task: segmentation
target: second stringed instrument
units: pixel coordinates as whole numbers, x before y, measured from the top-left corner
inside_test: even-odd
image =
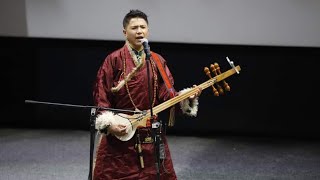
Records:
[[[127,131],[128,131],[126,135],[122,136],[116,136],[119,140],[123,141],[127,141],[131,139],[134,135],[137,128],[141,127],[145,127],[147,126],[147,122],[151,115],[150,110],[147,110],[140,114],[136,114],[130,115],[122,113],[119,113],[115,115],[116,121],[122,124],[124,124],[128,127]],[[155,114],[159,113],[176,104],[188,98],[196,93],[198,89],[196,88],[189,88],[191,89],[186,92],[178,95],[156,106],[152,109]],[[239,72],[241,69],[239,65],[238,66],[234,66],[232,61],[230,62],[228,58],[227,59],[232,67],[232,68],[225,72],[217,75],[213,77],[199,85],[197,86],[199,87],[203,90],[211,86],[212,88],[214,84],[215,84],[221,81],[222,81],[232,75]]]

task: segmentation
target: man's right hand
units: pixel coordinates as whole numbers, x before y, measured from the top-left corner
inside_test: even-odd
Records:
[[[114,135],[119,136],[123,136],[127,134],[127,127],[126,125],[118,124],[114,124],[116,125],[112,125],[108,128],[108,132]]]

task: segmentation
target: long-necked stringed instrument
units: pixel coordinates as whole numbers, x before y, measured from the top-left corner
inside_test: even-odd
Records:
[[[146,111],[145,112],[145,113],[130,115],[122,113],[119,113],[115,115],[116,121],[120,123],[118,124],[123,124],[127,125],[127,134],[123,136],[116,136],[119,140],[126,141],[130,140],[134,135],[137,128],[142,127],[146,127],[147,125],[147,120],[150,119],[151,115],[150,110]],[[162,111],[186,99],[195,94],[198,90],[197,88],[190,88],[189,90],[162,103],[156,106],[152,109],[154,114],[160,113]],[[214,85],[214,84],[223,80],[234,74],[239,72],[241,70],[240,66],[234,66],[229,62],[230,64],[233,68],[225,72],[215,76],[206,81],[198,86],[199,87],[203,90],[209,87]]]

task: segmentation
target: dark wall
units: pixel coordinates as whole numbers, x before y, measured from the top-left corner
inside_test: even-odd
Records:
[[[224,45],[188,44],[150,42],[151,50],[162,54],[167,60],[175,79],[175,88],[179,90],[209,80],[202,69],[215,62],[219,64],[223,72],[231,68],[226,60],[227,55],[236,65],[241,65],[240,74],[236,74],[226,79],[232,90],[225,95],[217,97],[213,95],[211,87],[203,90],[199,103],[199,109],[197,118],[178,117],[175,128],[167,129],[169,133],[207,134],[224,133],[310,137],[320,137],[317,127],[317,111],[316,107],[318,96],[318,69],[317,62],[320,58],[320,48]],[[112,51],[123,46],[123,42],[61,39],[23,38],[1,37],[2,46],[1,59],[1,71],[3,102],[1,125],[12,127],[57,128],[89,129],[90,108],[86,107],[92,105],[92,88],[96,73],[104,58]],[[44,102],[58,103],[85,106],[79,108],[61,105],[25,103],[25,100],[34,100]],[[164,119],[167,115],[162,115]]]

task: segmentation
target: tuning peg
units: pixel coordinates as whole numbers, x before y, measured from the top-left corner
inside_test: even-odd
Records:
[[[227,91],[230,91],[230,87],[226,81],[225,80],[221,81],[223,82],[224,89]],[[218,73],[219,74],[221,74],[220,68],[218,64],[219,63],[214,63],[214,66],[216,70]]]
[[[208,67],[205,67],[204,70],[205,74],[211,79],[212,79],[212,76],[211,75]],[[211,85],[215,96],[219,96],[219,92],[217,90],[214,86],[215,85]]]
[[[220,74],[217,70],[214,64],[218,64],[216,63],[212,64],[210,66],[211,71],[215,74],[216,77],[219,73]],[[219,93],[219,94],[223,95],[224,93],[223,89],[217,82],[217,86]]]

